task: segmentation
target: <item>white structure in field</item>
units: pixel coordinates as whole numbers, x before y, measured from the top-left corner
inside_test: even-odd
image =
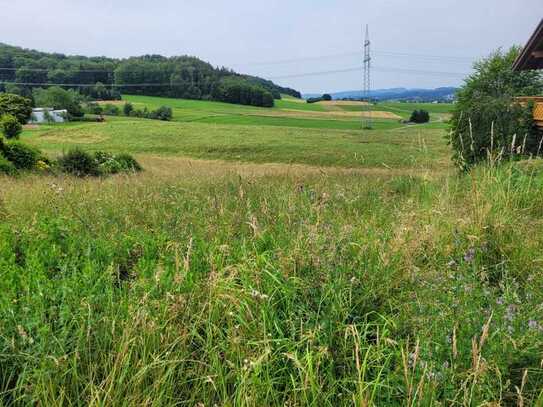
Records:
[[[55,110],[52,108],[34,108],[32,112],[30,123],[36,124],[45,123],[61,123],[67,121],[67,110]]]

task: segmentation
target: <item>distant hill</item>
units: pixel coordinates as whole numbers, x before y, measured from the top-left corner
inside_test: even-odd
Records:
[[[212,99],[244,104],[262,105],[262,99],[274,98],[281,99],[281,93],[301,98],[300,93],[293,89],[282,87],[268,80],[235,72],[229,69],[216,67],[195,57],[189,56],[166,57],[158,55],[148,55],[123,59],[100,57],[70,56],[56,53],[47,53],[8,45],[0,43],[0,91],[7,89],[28,95],[32,88],[56,84],[77,89],[83,93],[92,96],[92,88],[98,84],[117,93],[117,89],[123,93],[193,99]]]
[[[370,98],[377,100],[391,100],[414,101],[427,102],[436,101],[452,101],[458,88],[452,87],[440,87],[442,88],[430,89],[419,89],[397,88],[373,90],[370,94]],[[363,91],[359,90],[347,91],[331,93],[333,99],[363,99]],[[304,94],[303,97],[307,99],[308,98],[322,96],[317,94]]]

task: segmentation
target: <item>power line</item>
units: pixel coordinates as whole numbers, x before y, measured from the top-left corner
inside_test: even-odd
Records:
[[[421,70],[404,68],[393,68],[372,66],[372,70],[380,72],[401,73],[420,75],[432,75],[444,77],[455,77],[462,78],[468,76],[468,73]],[[268,77],[266,78],[272,80],[281,79],[300,78],[302,77],[317,76],[341,73],[358,72],[364,68],[361,66],[349,68],[334,70],[318,71],[305,73]]]
[[[335,58],[346,56],[362,56],[363,52],[358,51],[354,52],[348,52],[316,56],[288,59],[272,61],[235,64],[231,66],[256,66],[277,65],[301,62]],[[407,58],[430,59],[447,61],[448,62],[470,62],[478,58],[476,57],[450,56],[423,54],[415,54],[402,52],[386,51],[378,51],[372,50],[372,54],[377,55]],[[77,73],[104,73],[113,74],[116,72],[112,70],[88,69],[74,69],[71,67],[40,68],[14,67],[0,67],[0,71],[14,71],[23,70],[29,72],[39,72],[62,71]],[[122,71],[128,73],[142,73],[142,70],[134,71]]]
[[[469,75],[468,73],[435,71],[400,68],[381,67],[372,65],[372,71],[428,76],[427,75],[440,77],[457,78],[463,78]],[[355,72],[360,72],[363,66],[359,66],[350,68],[333,70],[318,71],[278,76],[266,77],[266,79],[271,80],[299,78],[317,76]],[[97,83],[53,83],[43,82],[39,83],[27,82],[21,82],[1,81],[0,84],[10,84],[20,86],[50,86],[73,87],[94,87]],[[103,84],[107,87],[138,87],[175,86],[175,83],[132,83],[128,84]]]
[[[332,54],[317,56],[313,56],[271,61],[254,62],[248,63],[232,64],[232,66],[240,67],[259,66],[278,65],[302,62],[336,58],[352,56],[353,57],[359,57],[363,56],[363,51],[356,51],[352,52],[347,52]],[[435,55],[425,54],[414,54],[402,52],[386,51],[378,51],[372,50],[372,54],[377,55],[393,57],[438,60],[443,60],[452,63],[470,63],[479,58],[480,57],[454,56]]]
[[[14,82],[4,81],[0,83],[1,84],[8,84],[20,86],[49,86],[72,87],[95,87],[97,83],[91,84],[77,84],[55,83],[43,83],[21,82]],[[141,87],[164,86],[174,86],[177,84],[167,83],[139,83],[135,84],[104,84],[104,87]]]

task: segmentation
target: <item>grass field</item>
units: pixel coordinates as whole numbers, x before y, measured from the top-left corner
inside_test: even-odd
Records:
[[[92,150],[126,151],[137,154],[153,154],[184,155],[194,157],[253,162],[299,163],[312,165],[352,167],[425,167],[442,168],[448,166],[447,147],[441,130],[429,128],[398,129],[392,132],[377,130],[364,132],[286,127],[282,127],[196,123],[162,122],[140,119],[108,118],[108,123],[91,123],[45,126],[25,132],[23,139],[44,150],[58,153],[77,145]]]
[[[272,109],[235,105],[224,103],[148,97],[144,96],[126,96],[122,99],[132,102],[136,107],[146,106],[151,109],[164,105],[170,106],[174,113],[174,120],[178,122],[195,122],[234,125],[284,126],[304,128],[323,129],[358,130],[362,129],[362,112],[363,106],[349,105],[341,105],[334,109],[323,103],[308,104],[291,98],[276,101],[276,106]],[[378,118],[379,114],[375,115],[374,124],[375,130],[407,127],[400,123],[400,119],[408,119],[413,110],[423,108],[431,112],[432,127],[443,129],[447,127],[441,121],[452,108],[450,104],[435,105],[429,104],[388,103],[376,105],[373,110],[391,113],[398,118],[386,119]],[[330,114],[338,111],[354,115],[342,117],[338,115],[332,116]],[[355,114],[360,111],[360,118]]]
[[[133,152],[146,170],[140,174],[88,179],[29,174],[14,178],[0,177],[0,405],[12,405],[363,406],[456,406],[541,405],[543,401],[543,272],[543,165],[537,160],[498,167],[483,166],[468,174],[458,174],[451,166],[443,123],[366,131],[338,128],[344,120],[301,119],[307,126],[280,116],[274,126],[255,108],[199,102],[163,100],[130,96],[126,99],[149,106],[168,105],[174,107],[174,121],[166,123],[142,119],[108,118],[107,123],[72,123],[25,130],[22,139],[53,156],[72,147]],[[274,109],[318,109],[286,99]],[[207,120],[188,120],[199,115]]]

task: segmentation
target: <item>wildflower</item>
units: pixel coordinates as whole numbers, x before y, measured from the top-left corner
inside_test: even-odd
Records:
[[[516,306],[514,305],[509,305],[506,310],[505,319],[510,322],[512,322],[515,316],[516,310]]]
[[[530,320],[528,323],[529,328],[533,330],[537,329],[540,330],[541,330],[541,326],[540,325],[537,321],[533,320]]]
[[[448,262],[447,265],[450,268],[452,268],[456,267],[457,263],[455,260],[452,260]]]
[[[498,305],[502,305],[504,304],[504,300],[503,297],[499,297],[496,301],[496,302]]]
[[[475,258],[475,253],[476,253],[474,248],[470,248],[465,254],[464,256],[464,260],[467,262],[472,262]]]
[[[39,160],[36,164],[36,168],[41,171],[45,171],[49,169],[50,167],[45,161],[41,160]]]
[[[252,288],[250,293],[252,297],[256,299],[265,300],[269,299],[269,296],[266,294],[261,293],[257,290]]]

